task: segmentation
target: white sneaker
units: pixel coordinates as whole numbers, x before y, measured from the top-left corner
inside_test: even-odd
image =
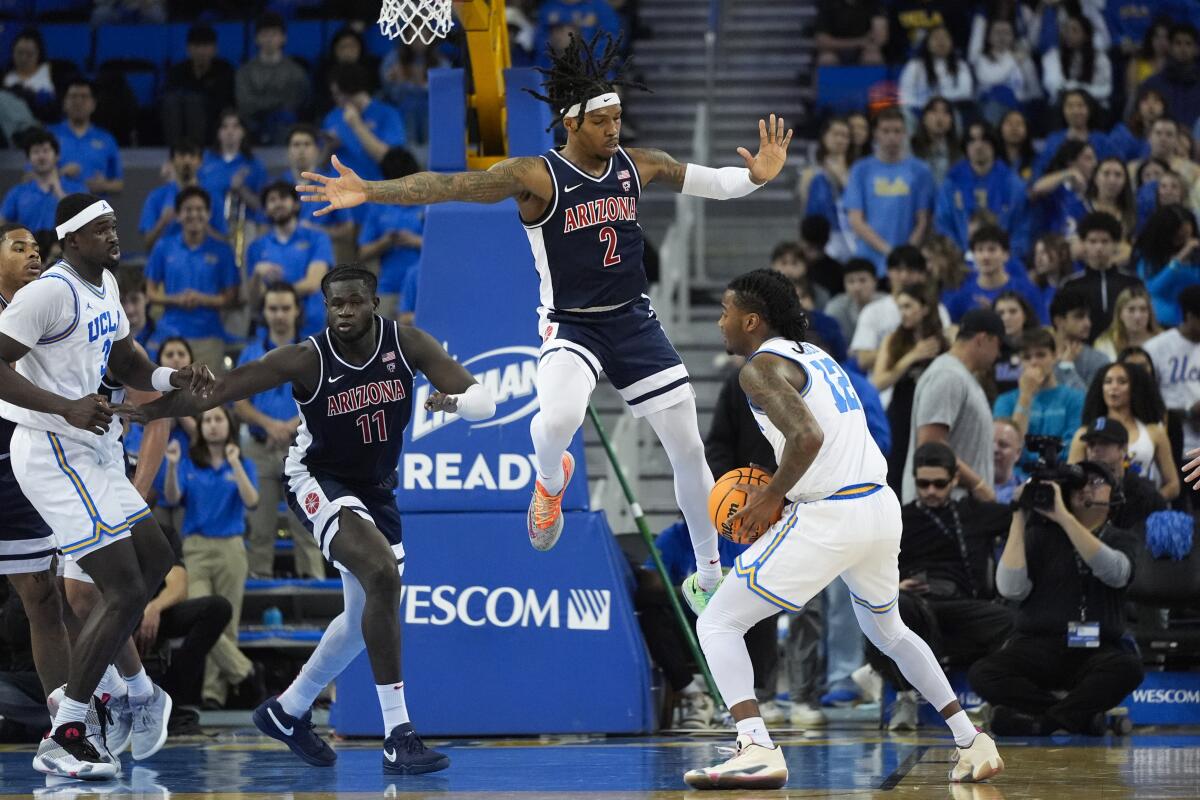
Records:
[[[970,746],[966,748],[958,747],[953,757],[954,763],[949,773],[949,780],[953,782],[977,782],[986,780],[1001,773],[1006,768],[992,738],[985,733],[979,731]]]
[[[917,692],[913,691],[897,692],[896,701],[892,704],[890,719],[888,726],[888,731],[916,731],[918,727],[918,705],[919,701]]]
[[[790,714],[790,722],[793,727],[805,729],[816,727],[824,727],[827,723],[827,717],[820,708],[810,703],[793,703]]]
[[[864,664],[850,675],[851,679],[859,688],[864,702],[880,702],[882,697],[883,681],[880,675],[868,664]]]
[[[682,694],[679,699],[679,728],[684,729],[701,730],[710,728],[716,711],[715,701],[705,692],[693,692]]]
[[[173,705],[171,698],[160,686],[154,684],[154,691],[150,699],[144,703],[139,704],[131,700],[132,722],[131,749],[133,758],[140,761],[153,756],[166,743],[168,722]]]
[[[106,734],[106,746],[112,757],[117,758],[129,747],[132,735],[133,713],[127,696],[118,698],[113,697],[108,700],[107,705],[111,717]]]
[[[685,783],[695,789],[780,789],[786,784],[788,776],[787,765],[781,750],[778,746],[768,748],[754,743],[747,734],[737,736],[736,746],[732,751],[727,748],[717,748],[720,753],[732,752],[732,757],[722,763],[706,768],[691,770],[684,775]]]
[[[119,771],[119,765],[101,755],[104,746],[88,735],[86,725],[81,722],[61,724],[52,734],[42,739],[32,765],[37,771],[50,775],[83,780],[108,780],[116,777]]]
[[[759,705],[760,716],[766,726],[770,727],[780,725],[788,718],[783,709],[778,702],[772,700]]]
[[[108,746],[113,740],[114,729],[113,722],[115,718],[103,699],[94,695],[89,705],[85,720],[87,735],[102,759],[120,765],[116,752],[110,750]],[[47,705],[52,725],[64,697],[66,687],[64,684],[52,692],[47,698]],[[102,715],[105,723],[101,724]]]

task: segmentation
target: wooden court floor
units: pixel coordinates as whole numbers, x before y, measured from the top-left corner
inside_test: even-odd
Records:
[[[790,774],[789,786],[777,792],[694,792],[680,781],[683,771],[714,760],[716,744],[731,745],[726,737],[576,738],[430,741],[452,758],[449,770],[429,776],[391,777],[382,774],[380,748],[377,742],[336,742],[340,760],[332,769],[309,768],[276,743],[244,731],[172,742],[152,759],[137,764],[124,755],[120,780],[97,784],[49,779],[31,770],[32,747],[0,747],[0,798],[26,797],[80,800],[87,798],[163,799],[280,798],[284,800],[323,800],[335,798],[426,798],[436,800],[674,800],[678,798],[722,797],[995,800],[1112,800],[1162,798],[1200,799],[1200,731],[1151,731],[1120,739],[1086,740],[1071,737],[1001,741],[1008,771],[988,785],[951,785],[946,780],[951,750],[947,739],[929,736],[898,736],[857,729],[778,738],[786,750]]]

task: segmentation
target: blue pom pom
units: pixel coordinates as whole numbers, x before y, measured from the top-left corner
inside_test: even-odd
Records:
[[[1146,521],[1146,544],[1153,558],[1169,558],[1175,561],[1183,560],[1191,552],[1193,539],[1194,519],[1190,514],[1177,511],[1159,511],[1149,515]]]

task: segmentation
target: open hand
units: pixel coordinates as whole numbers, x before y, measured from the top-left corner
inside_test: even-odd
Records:
[[[355,207],[367,201],[365,182],[351,169],[343,165],[335,154],[330,161],[339,177],[331,178],[310,172],[302,172],[301,177],[315,183],[296,185],[296,191],[301,194],[301,202],[325,202],[329,204],[313,212],[315,216],[322,216],[335,210]]]
[[[207,397],[216,381],[215,377],[209,368],[203,364],[195,364],[176,370],[170,377],[171,385],[178,389],[188,389],[194,394],[201,397]]]
[[[425,410],[430,411],[443,411],[449,413],[456,413],[458,406],[457,398],[451,395],[440,392],[435,392],[425,401],[424,406]]]
[[[103,435],[112,421],[114,412],[103,395],[97,394],[91,394],[77,400],[67,402],[60,414],[71,426],[83,429],[98,435]]]
[[[734,487],[745,491],[747,498],[746,504],[727,521],[731,525],[740,520],[740,531],[743,541],[753,542],[769,529],[781,515],[784,499],[769,491],[769,487],[747,484],[738,484]]]
[[[786,162],[787,152],[793,133],[792,129],[787,129],[785,134],[784,121],[782,117],[777,118],[775,114],[770,114],[769,122],[759,119],[760,142],[758,153],[753,157],[745,147],[739,147],[737,151],[744,159],[752,181],[758,185],[762,185],[777,176]]]

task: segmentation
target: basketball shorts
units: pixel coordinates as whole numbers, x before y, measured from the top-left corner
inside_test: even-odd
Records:
[[[543,340],[539,361],[556,351],[565,350],[575,355],[585,364],[593,379],[593,388],[602,373],[606,375],[628,405],[634,417],[642,417],[672,406],[695,395],[687,370],[681,358],[667,337],[648,299],[644,297],[612,311],[579,314],[549,312],[542,323],[541,332]]]
[[[778,522],[738,557],[733,571],[757,595],[783,609],[796,612],[840,575],[848,587],[854,604],[879,615],[895,608],[899,584],[898,561],[901,537],[901,509],[891,488],[870,483],[847,487],[824,500],[792,504]]]
[[[41,573],[50,567],[56,548],[52,532],[25,496],[13,472],[11,458],[5,457],[0,460],[0,575]]]
[[[369,486],[352,486],[326,474],[310,472],[305,466],[290,459],[285,463],[286,494],[288,506],[314,538],[324,557],[342,572],[349,572],[347,568],[331,556],[330,546],[339,532],[339,520],[341,509],[348,509],[376,527],[385,537],[392,549],[399,572],[403,574],[405,555],[402,540],[401,520],[393,490]]]
[[[52,532],[55,544],[65,561],[64,577],[90,581],[77,561],[85,555],[131,535],[133,524],[150,517],[150,509],[126,476],[123,462],[113,458],[112,450],[99,437],[94,445],[40,430],[18,425],[12,436],[11,449],[12,469],[24,495]]]

